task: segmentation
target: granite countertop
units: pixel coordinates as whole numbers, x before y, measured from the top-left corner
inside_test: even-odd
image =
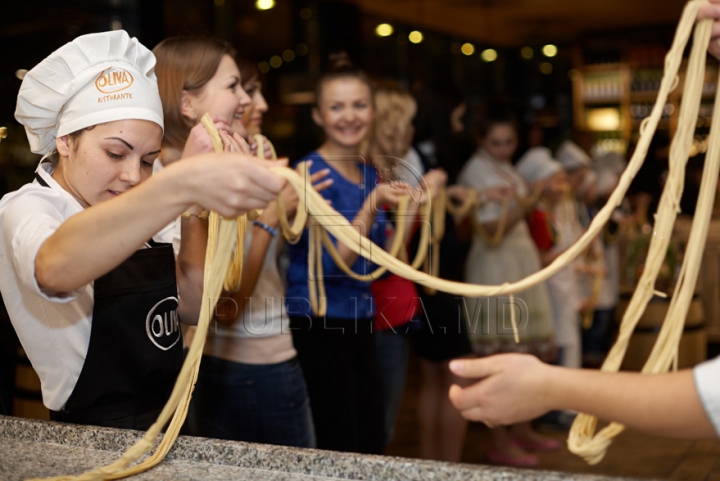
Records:
[[[518,479],[552,481],[570,480],[593,481],[628,478],[613,478],[536,470],[524,470],[493,466],[445,463],[394,457],[363,455],[209,439],[180,436],[162,464],[134,478],[140,480],[238,480],[299,481],[342,480],[473,481]],[[14,481],[30,477],[44,477],[75,474],[115,461],[125,449],[142,436],[143,432],[84,426],[0,416],[0,480]]]

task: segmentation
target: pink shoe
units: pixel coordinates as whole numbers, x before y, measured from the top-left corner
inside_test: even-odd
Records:
[[[510,439],[512,443],[521,448],[526,450],[533,451],[551,451],[559,449],[561,445],[559,441],[550,438],[543,441],[538,441],[524,440],[512,437]]]
[[[537,467],[540,463],[539,458],[532,454],[526,454],[518,458],[505,455],[495,449],[490,449],[487,454],[489,460],[493,463],[511,467],[526,468]]]

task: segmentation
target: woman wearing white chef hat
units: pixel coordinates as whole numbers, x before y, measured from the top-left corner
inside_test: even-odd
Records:
[[[167,399],[182,362],[179,322],[196,323],[202,290],[202,272],[184,267],[182,248],[177,264],[170,245],[153,242],[151,238],[184,211],[202,206],[233,218],[250,209],[260,208],[276,197],[285,182],[253,159],[239,154],[207,154],[179,163],[150,178],[153,163],[160,150],[164,120],[154,72],[155,59],[152,53],[122,30],[82,36],[57,50],[26,74],[20,90],[15,118],[25,126],[32,151],[44,155],[33,182],[0,199],[0,288],[14,326],[42,384],[43,400],[54,419],[69,422],[144,429],[153,422]]]

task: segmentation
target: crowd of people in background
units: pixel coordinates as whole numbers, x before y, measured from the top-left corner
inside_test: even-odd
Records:
[[[509,352],[529,353],[544,362],[567,367],[598,367],[612,343],[614,311],[619,298],[620,266],[615,234],[624,224],[642,229],[647,205],[645,193],[636,188],[637,202],[619,206],[606,230],[579,259],[537,286],[508,298],[462,298],[434,291],[391,273],[367,281],[349,277],[324,248],[321,257],[326,308],[323,317],[312,310],[308,279],[314,278],[308,263],[311,224],[296,243],[286,243],[281,234],[277,200],[262,199],[263,214],[248,224],[241,290],[222,294],[208,337],[185,431],[198,436],[382,455],[393,437],[412,351],[419,360],[420,384],[417,406],[421,455],[429,460],[460,461],[468,422],[447,397],[452,384],[468,385],[450,366],[451,361]],[[315,150],[284,165],[307,163],[312,187],[374,244],[389,249],[399,232],[404,233],[399,258],[410,262],[419,248],[422,205],[443,195],[458,206],[474,195],[478,203],[464,215],[444,214],[444,235],[433,256],[439,256],[439,277],[473,284],[496,285],[520,280],[550,264],[581,236],[617,184],[626,162],[620,155],[595,152],[580,133],[544,141],[536,125],[529,129],[534,138],[521,139],[526,130],[514,101],[487,99],[477,108],[470,108],[463,94],[450,83],[434,82],[413,93],[393,81],[371,78],[341,53],[331,57],[329,68],[317,81],[312,119],[323,135]],[[161,144],[158,130],[144,160],[155,161],[152,175],[167,180],[201,155],[213,152],[211,139],[199,119],[208,111],[219,130],[228,155],[270,157],[269,151],[258,152],[258,140],[269,104],[263,94],[263,75],[233,47],[220,39],[188,36],[165,39],[152,52],[165,125]],[[168,223],[155,240],[173,245],[181,293],[198,288],[208,233],[206,209],[215,207],[209,195],[196,194],[183,215]],[[519,419],[514,425],[493,427],[488,459],[499,464],[528,467],[539,465],[538,451],[558,449],[561,444],[535,430],[529,421]],[[75,372],[73,380],[64,379],[60,392],[45,378],[42,391],[46,404],[60,421],[106,423],[103,417],[74,417],[67,406],[83,408],[72,381],[85,388],[91,381]],[[13,303],[10,316],[35,367],[46,376],[60,376],[61,367],[45,368]],[[49,304],[68,302],[66,294],[93,280],[84,276],[71,286],[60,283],[45,291],[41,281],[28,296],[42,296]],[[341,260],[360,276],[371,272],[377,267],[331,237]],[[539,422],[567,430],[575,412],[566,410],[547,413]],[[283,187],[284,210],[292,217],[300,199],[292,188]],[[411,193],[413,201],[402,217],[396,209],[402,195]],[[519,341],[509,326],[508,308],[517,311]],[[158,409],[152,405],[143,419],[133,419],[132,426],[142,428]],[[72,131],[67,152],[61,150],[60,165],[74,155]],[[183,326],[183,343],[189,345],[194,328]],[[19,116],[32,131],[34,120]],[[86,124],[81,139],[96,124]],[[248,202],[230,212],[250,209]],[[177,372],[177,358],[168,373]]]

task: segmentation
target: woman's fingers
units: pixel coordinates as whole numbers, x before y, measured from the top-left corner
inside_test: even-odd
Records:
[[[263,153],[263,157],[267,159],[272,159],[272,155],[273,153],[271,144],[265,136],[263,136],[263,141],[264,139],[263,146],[264,146]]]
[[[319,171],[315,173],[310,176],[311,183],[313,183],[313,184],[318,182],[329,175],[331,171],[328,167]]]
[[[315,191],[319,192],[326,189],[332,185],[333,185],[334,181],[333,179],[327,179],[326,177],[330,174],[331,170],[329,169],[324,169],[315,173],[310,176],[310,181]]]
[[[698,20],[709,19],[709,18],[717,20],[720,19],[720,0],[710,0],[710,3],[704,4],[699,7],[697,18]]]
[[[233,133],[232,137],[238,144],[240,148],[240,152],[247,155],[252,155],[251,153],[251,149],[246,140],[241,136],[237,133]]]
[[[489,358],[453,360],[449,366],[451,371],[456,375],[463,378],[483,378],[488,376],[497,372],[497,368],[495,365],[495,357],[487,357]]]
[[[313,184],[313,187],[315,191],[320,192],[328,188],[332,185],[333,185],[334,181],[333,179],[326,179],[326,180]]]
[[[237,216],[249,210],[263,208],[271,201],[275,199],[286,182],[283,178],[271,172],[266,166],[270,163],[240,154],[224,154],[220,157],[211,157],[203,158],[198,176],[203,178],[198,180],[202,186],[202,198],[199,203],[225,216]]]
[[[219,130],[220,136],[223,143],[224,151],[227,152],[242,153],[241,147],[237,140],[231,136],[224,130]]]

